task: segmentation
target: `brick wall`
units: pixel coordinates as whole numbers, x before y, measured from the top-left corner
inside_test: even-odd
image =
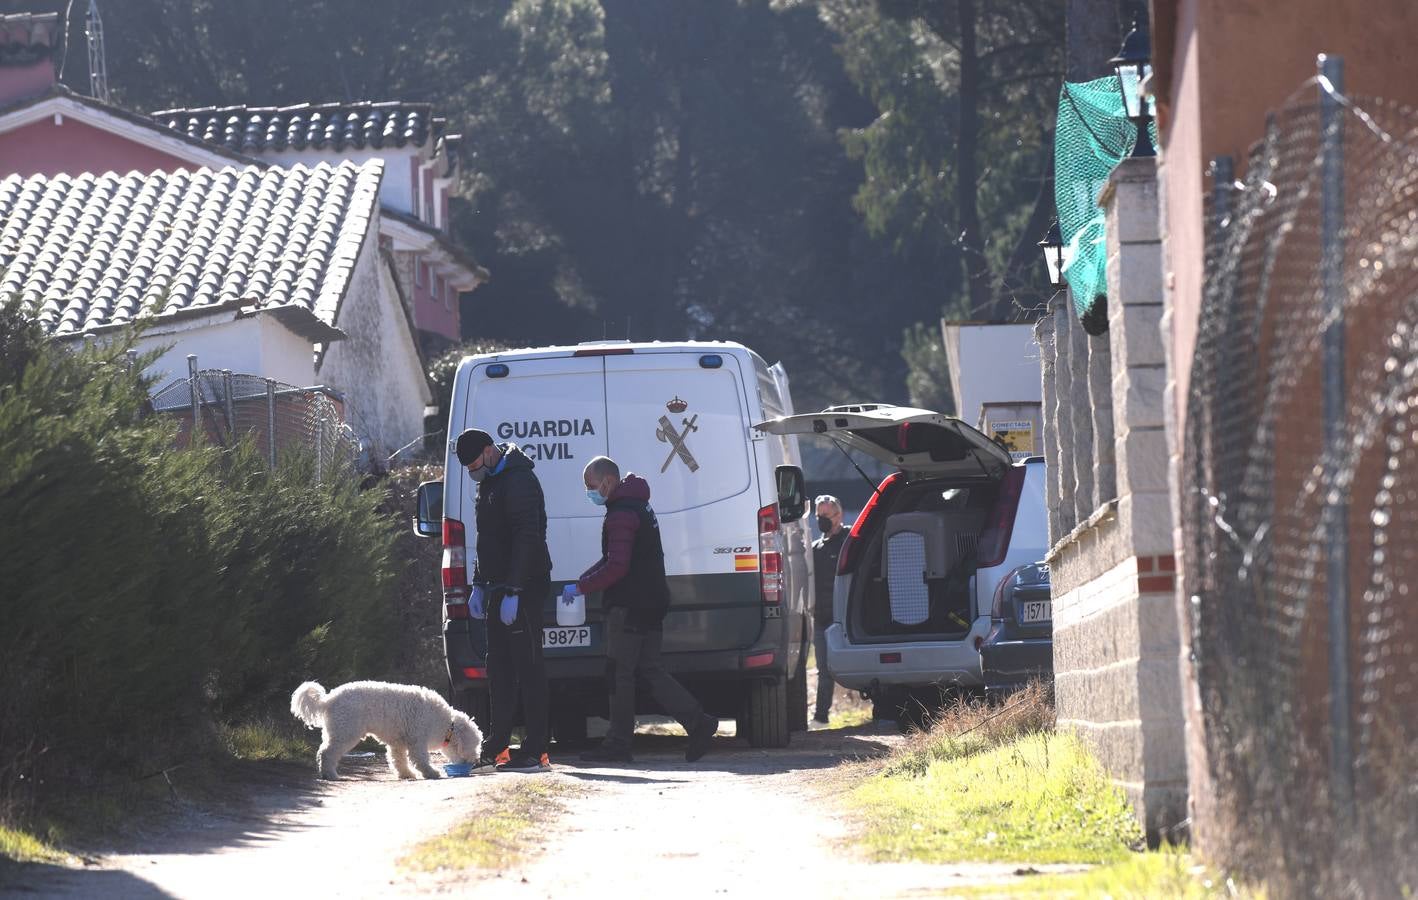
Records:
[[[1164,350],[1161,338],[1162,287],[1155,173],[1151,160],[1126,160],[1115,172],[1101,200],[1107,214],[1109,326],[1106,336],[1079,341],[1082,330],[1065,303],[1055,313],[1053,372],[1073,376],[1057,378],[1054,391],[1057,447],[1049,458],[1059,477],[1060,506],[1077,510],[1067,533],[1051,533],[1054,600],[1054,667],[1059,724],[1082,735],[1116,783],[1129,796],[1152,842],[1168,837],[1186,815],[1186,760],[1179,669],[1181,648],[1175,592],[1177,578],[1163,406]],[[1070,525],[1069,516],[1056,516],[1050,526]]]

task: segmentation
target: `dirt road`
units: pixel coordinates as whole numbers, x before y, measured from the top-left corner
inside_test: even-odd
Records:
[[[554,774],[398,782],[374,759],[349,761],[350,780],[323,785],[295,767],[267,768],[267,778],[252,783],[248,802],[240,812],[188,812],[176,827],[143,837],[79,870],[35,866],[7,887],[33,897],[186,898],[233,896],[268,898],[300,895],[349,897],[422,895],[532,897],[636,896],[652,890],[678,897],[715,897],[793,890],[815,898],[935,895],[951,886],[1010,879],[1016,866],[942,866],[870,863],[853,847],[831,771],[844,760],[881,754],[898,737],[868,726],[797,735],[787,751],[754,751],[732,737],[718,737],[712,754],[691,767],[682,761],[683,738],[642,734],[634,766],[603,768],[559,760]],[[555,779],[563,811],[545,822],[521,862],[504,869],[414,874],[397,863],[412,845],[478,815],[521,778]]]

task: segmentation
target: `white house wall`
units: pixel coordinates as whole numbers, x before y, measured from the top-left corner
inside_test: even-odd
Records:
[[[956,391],[957,415],[968,424],[978,425],[984,403],[1040,403],[1042,398],[1040,375],[1040,350],[1031,325],[964,325],[946,324],[944,328],[946,353],[952,367],[952,388]]]
[[[401,148],[370,148],[363,150],[290,150],[260,154],[261,158],[286,169],[299,164],[312,166],[323,162],[333,164],[346,160],[359,164],[374,159],[384,160],[385,173],[380,185],[380,205],[410,215],[417,215],[415,204],[412,160],[418,157],[418,149],[410,146]]]
[[[313,385],[315,376],[311,343],[272,319],[261,315],[237,318],[235,312],[223,312],[208,318],[159,325],[140,339],[136,348],[141,354],[161,350],[162,354],[146,371],[155,380],[155,387],[159,388],[188,375],[187,354],[196,354],[199,369],[230,369],[233,373],[256,375],[300,387]]]
[[[383,457],[423,434],[423,409],[431,400],[415,337],[409,326],[392,279],[377,252],[377,233],[371,228],[335,325],[348,336],[330,345],[316,375],[319,382],[345,394],[347,421],[367,444],[372,455]]]

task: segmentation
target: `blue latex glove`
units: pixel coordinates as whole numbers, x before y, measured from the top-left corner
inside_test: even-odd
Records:
[[[468,603],[470,611],[470,615],[475,619],[481,620],[486,618],[486,596],[484,590],[481,586],[473,585],[471,589]]]
[[[501,620],[504,625],[511,626],[515,620],[517,615],[519,599],[517,595],[509,594],[504,597],[501,604],[500,616]]]
[[[576,583],[572,583],[565,586],[562,591],[561,600],[563,604],[569,604],[573,602],[572,598],[578,594]]]

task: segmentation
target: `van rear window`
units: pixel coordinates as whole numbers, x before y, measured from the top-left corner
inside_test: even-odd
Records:
[[[899,426],[859,429],[856,434],[893,453],[904,455],[924,452],[929,454],[930,460],[936,462],[956,461],[964,458],[969,450],[967,443],[953,430],[927,424],[906,423]]]
[[[486,378],[478,370],[472,374],[466,425],[486,430],[500,443],[511,442],[533,461],[545,496],[548,515],[597,517],[601,513],[585,499],[582,471],[588,460],[607,451],[602,358],[584,359],[552,359],[519,361],[505,378]]]
[[[736,357],[725,356],[723,368],[707,369],[698,366],[698,355],[670,353],[606,358],[607,439],[611,455],[622,467],[638,473],[650,482],[653,506],[660,515],[703,506],[744,493],[752,484],[746,402]]]

